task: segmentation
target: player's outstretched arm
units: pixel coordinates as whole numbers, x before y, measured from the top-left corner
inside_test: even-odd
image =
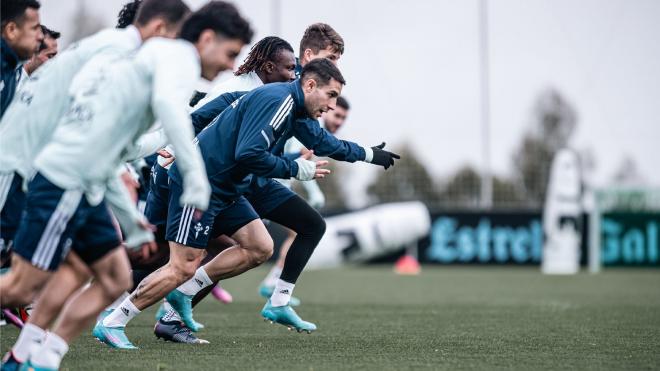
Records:
[[[317,156],[329,157],[339,161],[351,162],[362,161],[371,163],[382,166],[387,169],[394,164],[394,160],[401,157],[397,154],[383,150],[385,143],[374,147],[363,147],[353,142],[338,139],[321,127],[316,120],[306,119],[298,121],[294,127],[294,136],[306,147],[314,150]]]

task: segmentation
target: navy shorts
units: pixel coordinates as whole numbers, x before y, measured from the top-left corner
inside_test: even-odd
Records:
[[[250,203],[261,218],[267,218],[268,214],[296,194],[283,184],[273,179],[265,178],[255,178],[250,185],[249,191],[245,196]]]
[[[120,245],[121,240],[119,231],[104,201],[94,207],[90,205],[80,190],[65,190],[58,187],[38,173],[29,184],[25,211],[14,240],[14,252],[38,268],[52,271],[56,270],[71,248],[75,239],[74,251],[89,265],[95,262]]]
[[[191,247],[205,249],[210,239],[223,235],[231,236],[238,230],[252,221],[260,217],[244,196],[233,200],[220,200],[212,196],[208,207],[199,220],[194,220],[194,208],[188,205],[180,206],[179,200],[183,191],[181,185],[175,181],[170,181],[170,197],[167,221],[166,240],[176,242]]]
[[[9,173],[0,173],[0,250],[4,251],[10,249],[25,207],[25,194],[22,189],[23,178],[17,173],[13,172]]]
[[[169,182],[168,170],[157,163],[157,162],[153,164],[151,172],[151,179],[145,210],[145,216],[150,223],[158,227],[165,226],[167,223],[169,196]]]

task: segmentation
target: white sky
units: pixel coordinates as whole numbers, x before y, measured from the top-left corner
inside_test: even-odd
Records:
[[[596,160],[595,182],[602,184],[607,181],[626,155],[635,160],[643,176],[653,185],[660,186],[660,174],[657,163],[660,157],[660,0],[490,0],[488,5],[490,30],[489,39],[491,114],[491,165],[497,174],[509,174],[512,155],[529,124],[534,101],[546,87],[556,87],[577,109],[579,120],[573,143],[577,149],[590,149]],[[352,104],[352,113],[340,137],[371,145],[385,141],[394,146],[407,140],[435,175],[446,175],[465,164],[481,165],[478,17],[478,0],[413,0],[401,3],[372,0],[281,0],[281,35],[296,48],[307,25],[319,21],[331,24],[345,39],[346,51],[339,64],[348,83],[343,93]],[[257,31],[254,41],[273,33],[272,0],[242,0],[236,2]],[[79,1],[69,0],[42,0],[42,22],[66,35],[71,29],[70,21]],[[94,14],[112,25],[124,0],[82,0]],[[365,183],[374,169],[367,164],[349,166],[352,182]],[[188,0],[194,9],[205,1]]]

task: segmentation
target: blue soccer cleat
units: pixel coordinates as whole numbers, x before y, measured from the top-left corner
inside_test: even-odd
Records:
[[[190,329],[195,332],[200,330],[199,324],[193,319],[192,314],[192,295],[186,295],[175,289],[167,295],[166,299],[172,307],[179,315],[184,324]]]
[[[161,305],[159,306],[157,311],[155,315],[155,320],[157,321],[164,317],[167,314],[168,310],[166,307],[165,303],[161,303]]]
[[[275,286],[269,286],[262,282],[260,285],[258,290],[260,295],[265,298],[269,300],[273,293],[274,292]],[[289,300],[289,305],[293,307],[299,306],[301,304],[301,300],[299,298],[291,296],[290,301]]]
[[[123,349],[138,349],[128,339],[125,333],[125,327],[108,327],[103,325],[102,322],[98,322],[93,330],[92,335],[100,341],[114,348]]]
[[[22,363],[17,360],[13,355],[13,354],[10,349],[10,351],[6,353],[2,360],[2,363],[0,367],[0,371],[17,371],[21,368]]]
[[[108,308],[110,309],[106,309],[100,313],[97,317],[97,322],[99,323],[103,322],[104,319],[114,311],[114,308]]]
[[[265,305],[261,312],[261,314],[267,321],[274,322],[287,326],[291,330],[295,330],[299,332],[307,332],[308,334],[317,329],[316,324],[302,320],[293,309],[290,305],[276,307],[272,306],[270,300]]]
[[[37,366],[32,364],[30,360],[29,360],[20,366],[19,371],[57,371],[57,369],[55,368],[50,368]]]

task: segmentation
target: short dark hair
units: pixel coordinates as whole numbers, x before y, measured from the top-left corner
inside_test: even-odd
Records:
[[[118,14],[118,18],[116,28],[123,29],[134,23],[138,10],[143,0],[134,0],[125,4],[122,8]]]
[[[211,1],[188,17],[182,26],[180,37],[192,43],[198,41],[200,35],[204,30],[209,29],[230,39],[238,39],[248,45],[251,41],[253,33],[247,20],[243,18],[235,6],[229,3],[222,1]]]
[[[42,23],[40,26],[44,37],[40,44],[38,51],[39,52],[40,52],[48,48],[47,44],[46,43],[46,38],[49,37],[56,40],[57,39],[61,36],[60,32],[55,31],[50,29],[44,25]]]
[[[309,26],[305,31],[300,43],[299,57],[302,57],[306,49],[311,49],[315,54],[322,50],[331,46],[333,50],[340,54],[344,54],[344,40],[330,25],[323,23],[316,23]]]
[[[338,68],[326,58],[319,58],[311,61],[304,66],[301,75],[301,81],[304,81],[310,78],[314,78],[319,86],[326,86],[332,78],[345,86],[346,82]]]
[[[25,15],[27,8],[39,9],[40,5],[39,1],[35,0],[1,0],[0,11],[1,27],[4,28],[8,22],[14,22],[19,25],[22,23]]]
[[[182,21],[190,12],[189,7],[181,0],[143,0],[141,4],[138,8],[134,23],[138,25],[143,26],[152,20],[158,17],[164,18],[167,23],[172,24],[176,24]]]
[[[262,39],[253,46],[250,51],[244,62],[237,70],[234,74],[237,76],[257,70],[265,63],[268,61],[274,61],[278,53],[279,53],[283,50],[287,50],[293,53],[293,48],[287,41],[275,36],[269,36]]]
[[[350,110],[350,106],[348,102],[343,96],[339,96],[337,99],[336,105],[339,107],[341,107],[347,111]]]
[[[49,28],[42,24],[40,25],[41,27],[42,32],[44,35],[44,39],[45,37],[49,37],[55,39],[56,39],[60,38],[61,34],[62,33],[49,29]]]

